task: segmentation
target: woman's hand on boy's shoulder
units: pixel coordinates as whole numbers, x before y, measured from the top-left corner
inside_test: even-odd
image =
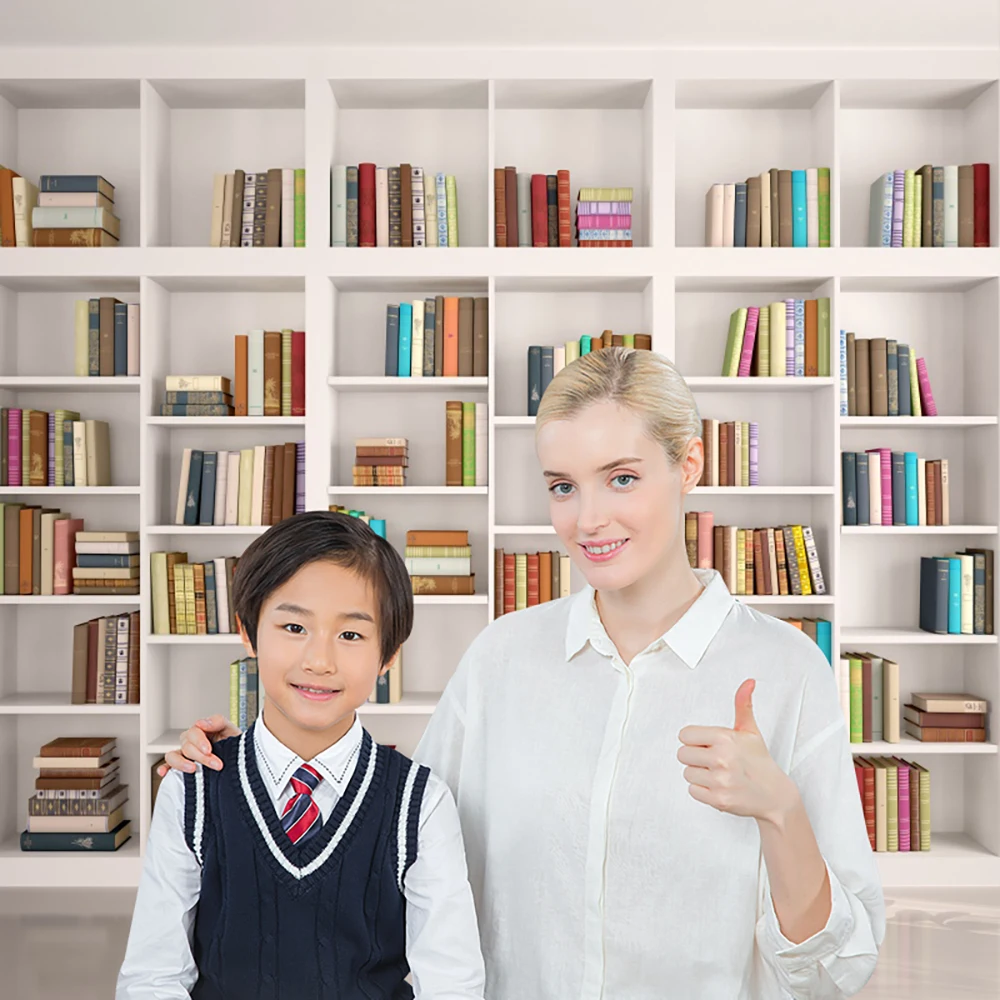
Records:
[[[158,769],[159,777],[164,777],[170,769],[186,772],[194,772],[196,763],[221,771],[223,765],[222,760],[212,753],[211,744],[220,740],[240,735],[241,731],[228,720],[219,715],[214,715],[205,719],[199,720],[181,735],[180,750],[170,751],[165,755],[166,765],[161,765]]]

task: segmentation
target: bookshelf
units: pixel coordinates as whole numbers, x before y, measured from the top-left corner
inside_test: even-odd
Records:
[[[0,249],[0,399],[41,408],[71,406],[112,422],[113,488],[38,492],[86,519],[88,529],[139,528],[144,584],[139,599],[0,596],[0,886],[135,886],[149,824],[150,767],[193,718],[228,707],[228,662],[240,649],[232,636],[145,636],[141,651],[142,705],[122,708],[68,704],[71,626],[94,615],[138,606],[149,624],[148,552],[181,548],[195,560],[239,553],[261,528],[186,528],[171,524],[181,449],[305,440],[307,507],[347,501],[385,519],[393,545],[411,528],[469,527],[477,588],[473,597],[418,597],[413,635],[404,652],[404,701],[363,707],[373,737],[411,752],[464,649],[493,616],[492,551],[558,548],[533,460],[533,420],[525,416],[525,348],[607,329],[651,331],[654,348],[679,362],[705,416],[760,422],[762,487],[695,490],[687,509],[713,509],[718,524],[811,523],[830,592],[822,597],[745,597],[746,604],[777,615],[809,614],[833,621],[834,649],[869,648],[900,660],[903,691],[966,686],[1000,705],[998,637],[933,636],[915,629],[918,556],[996,540],[1000,518],[1000,195],[1000,61],[994,52],[796,51],[773,62],[754,50],[698,51],[449,50],[446,57],[408,49],[0,50],[0,162],[30,177],[46,172],[99,172],[115,183],[124,239],[117,249]],[[942,417],[922,421],[839,417],[837,379],[723,379],[718,376],[729,312],[735,305],[817,295],[831,297],[832,329],[909,340],[926,356]],[[131,796],[133,838],[117,855],[23,855],[17,848],[38,745],[56,736],[98,732],[117,735]],[[886,885],[1000,885],[1000,761],[995,724],[988,744],[866,747],[910,756],[933,766],[933,851],[878,857]],[[414,163],[457,175],[462,247],[412,250],[329,248],[330,165],[365,160]],[[893,166],[975,160],[991,163],[991,249],[884,250],[864,247],[871,180]],[[636,246],[629,249],[492,249],[494,166],[570,171],[573,189],[586,184],[634,185]],[[307,330],[307,418],[261,420],[160,418],[163,376],[178,371],[232,372],[233,333],[273,325]],[[701,246],[708,185],[784,165],[830,165],[832,248],[752,250]],[[840,528],[840,450],[880,443],[948,457],[953,464],[950,528]],[[490,310],[490,378],[395,380],[382,376],[385,304],[435,294],[487,296]],[[236,168],[306,167],[306,248],[210,249],[211,175]],[[72,376],[72,300],[104,293],[142,304],[141,376],[83,380]],[[478,400],[490,407],[488,487],[444,488],[443,424],[446,399]],[[411,438],[410,485],[378,490],[349,486],[352,437],[387,432]]]

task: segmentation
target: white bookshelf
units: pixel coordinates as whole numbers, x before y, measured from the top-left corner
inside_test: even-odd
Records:
[[[385,518],[395,546],[410,528],[469,527],[478,590],[472,597],[417,597],[414,633],[404,651],[404,700],[362,710],[374,737],[411,752],[464,649],[493,615],[493,548],[523,551],[558,547],[533,457],[533,419],[525,417],[525,349],[611,329],[652,332],[654,348],[678,361],[705,417],[757,420],[761,427],[761,487],[695,490],[687,509],[712,509],[719,524],[810,523],[815,532],[830,593],[821,597],[746,597],[746,604],[777,615],[808,614],[832,620],[834,649],[869,648],[900,660],[903,690],[964,686],[1000,703],[997,637],[935,637],[915,629],[918,557],[969,544],[995,545],[1000,514],[1000,215],[1000,60],[986,52],[787,51],[778,64],[754,51],[522,51],[318,49],[0,50],[0,162],[25,174],[99,172],[115,183],[124,239],[118,249],[0,249],[0,399],[7,405],[75,408],[112,423],[114,488],[0,491],[51,500],[96,528],[140,529],[144,585],[140,598],[0,596],[0,885],[136,885],[149,823],[150,767],[194,717],[228,709],[228,662],[240,652],[236,636],[144,636],[141,649],[141,706],[71,706],[68,697],[72,625],[92,616],[138,606],[149,623],[148,552],[181,549],[197,560],[240,553],[260,528],[195,528],[172,525],[181,448],[226,448],[305,440],[307,507],[346,503]],[[909,341],[926,357],[942,418],[922,421],[839,417],[837,379],[728,380],[718,377],[729,312],[735,305],[820,294],[831,298],[832,329]],[[34,775],[30,758],[48,738],[99,733],[116,735],[131,796],[132,841],[116,855],[24,855],[16,848]],[[987,745],[866,745],[865,751],[904,754],[932,765],[934,849],[927,854],[878,856],[886,885],[1000,885],[1000,761],[995,728]],[[413,163],[458,176],[461,248],[420,250],[329,248],[329,166],[364,160]],[[907,251],[864,248],[869,185],[886,168],[977,159],[992,163],[992,249]],[[572,185],[633,184],[636,246],[630,249],[492,249],[492,169],[509,164],[533,171],[569,167]],[[233,334],[259,326],[307,330],[307,418],[253,420],[160,418],[163,375],[183,371],[232,373]],[[723,249],[702,247],[705,190],[715,181],[740,179],[770,166],[831,166],[831,249]],[[953,527],[840,529],[840,450],[877,443],[950,458]],[[395,380],[382,376],[385,304],[435,294],[486,296],[490,311],[490,378]],[[238,250],[207,247],[213,173],[272,166],[307,168],[306,248]],[[72,376],[72,301],[101,294],[142,303],[141,376],[83,380]],[[444,481],[444,401],[470,398],[489,405],[489,487],[448,489]],[[403,433],[412,443],[408,487],[376,490],[348,485],[354,436]]]

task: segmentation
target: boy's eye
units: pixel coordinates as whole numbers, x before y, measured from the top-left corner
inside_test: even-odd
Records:
[[[346,631],[341,633],[341,638],[348,638],[349,641],[359,640],[364,638],[361,634],[353,631]]]
[[[292,634],[305,634],[305,628],[297,623],[289,623],[281,627],[286,631]]]
[[[573,489],[572,484],[563,482],[555,484],[549,488],[551,494],[557,497],[561,497],[568,496]]]
[[[637,476],[630,474],[619,474],[613,478],[612,482],[617,486],[626,487],[632,485],[633,482],[637,480]]]

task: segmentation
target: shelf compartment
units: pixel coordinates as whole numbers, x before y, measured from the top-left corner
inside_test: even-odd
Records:
[[[964,646],[997,645],[997,635],[947,635],[925,632],[916,628],[870,627],[843,627],[840,632],[840,645],[844,648],[861,648],[880,645],[935,645]]]

